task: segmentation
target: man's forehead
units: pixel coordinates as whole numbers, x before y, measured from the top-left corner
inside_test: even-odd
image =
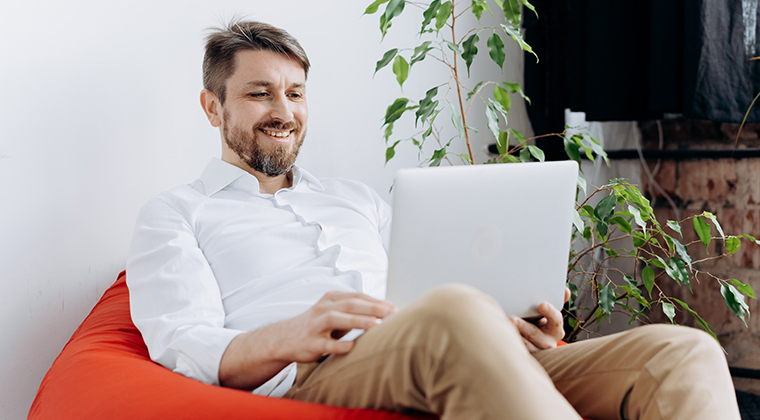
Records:
[[[276,74],[289,76],[292,79],[299,79],[295,82],[301,85],[305,85],[305,69],[300,61],[292,57],[285,54],[268,50],[243,50],[235,53],[235,70],[232,76],[241,73],[251,74],[255,73],[275,75]],[[271,82],[264,77],[263,78],[247,82],[248,83],[264,83]]]

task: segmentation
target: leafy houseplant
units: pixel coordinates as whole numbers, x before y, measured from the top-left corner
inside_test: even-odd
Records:
[[[568,284],[572,296],[564,315],[570,327],[566,339],[570,341],[578,339],[580,333],[616,312],[624,312],[633,321],[647,322],[648,311],[660,310],[673,322],[677,310],[694,317],[699,325],[715,337],[715,333],[703,318],[683,301],[667,295],[658,285],[658,281],[672,281],[691,290],[692,284],[705,277],[720,283],[722,297],[728,309],[745,322],[750,313],[745,298],[756,298],[752,287],[736,279],[721,279],[701,269],[701,264],[709,260],[730,256],[738,250],[742,238],[760,245],[760,241],[749,235],[726,235],[714,216],[707,212],[678,221],[669,220],[662,224],[656,220],[649,202],[636,186],[617,178],[588,193],[585,178],[579,176],[578,193],[586,196],[577,206],[574,218],[573,246],[568,263]],[[511,94],[516,94],[529,102],[518,83],[484,80],[472,82],[464,75],[475,61],[484,61],[503,68],[506,57],[504,38],[511,38],[523,50],[539,58],[524,41],[519,28],[523,6],[535,13],[534,7],[526,0],[474,0],[421,2],[405,0],[376,0],[367,7],[365,14],[375,14],[384,6],[379,18],[383,39],[397,16],[414,9],[421,20],[418,46],[409,49],[395,48],[388,50],[376,64],[375,73],[389,65],[402,89],[414,65],[426,59],[435,60],[450,70],[450,77],[429,88],[421,99],[414,101],[404,97],[398,98],[387,108],[383,123],[387,162],[395,156],[397,145],[410,141],[418,150],[418,157],[425,165],[436,166],[453,156],[465,164],[476,164],[470,137],[477,129],[468,123],[468,112],[477,100],[485,106],[486,127],[496,141],[498,156],[481,163],[506,163],[544,160],[544,153],[515,129],[502,129],[511,107]],[[586,133],[567,131],[550,135],[562,138],[567,156],[580,164],[582,154],[590,160],[600,157],[608,163],[606,154],[598,142]],[[413,116],[416,133],[409,138],[393,139],[394,128],[405,115]],[[462,27],[463,16],[470,12],[479,24],[485,12],[499,18],[498,26]],[[721,241],[723,253],[695,260],[692,250],[701,243],[707,249],[711,241]],[[441,113],[445,110],[450,114],[450,124],[457,134],[449,139],[443,138]],[[683,243],[682,229],[689,225],[694,229],[700,240]],[[428,157],[422,147],[431,137],[438,145]],[[463,142],[467,153],[456,154],[449,150],[455,142]],[[624,270],[608,265],[614,259],[631,265]],[[480,54],[479,44],[481,36],[486,39],[488,54]],[[712,237],[712,225],[720,236]],[[633,247],[622,246],[629,239]]]

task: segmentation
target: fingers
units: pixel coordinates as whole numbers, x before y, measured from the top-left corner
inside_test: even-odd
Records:
[[[569,288],[567,286],[565,289],[564,299],[564,303],[567,303],[569,300],[571,296],[571,292]]]
[[[512,319],[524,340],[529,351],[534,352],[539,350],[552,348],[556,347],[556,343],[563,338],[564,334],[562,314],[555,307],[548,303],[543,303],[538,307],[539,312],[543,317],[535,325],[519,318]]]
[[[328,292],[315,306],[318,310],[327,311],[334,310],[347,313],[361,315],[373,316],[381,319],[397,311],[397,307],[389,302],[376,299],[366,295],[357,293],[335,292]]]
[[[512,318],[512,320],[517,327],[529,351],[534,352],[540,350],[552,348],[556,347],[557,340],[543,332],[542,329],[531,323],[519,318]]]

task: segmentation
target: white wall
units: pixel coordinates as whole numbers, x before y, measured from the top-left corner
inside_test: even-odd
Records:
[[[72,333],[124,265],[134,219],[140,206],[155,193],[196,178],[211,156],[219,156],[219,133],[208,125],[198,103],[204,29],[221,23],[236,13],[284,27],[300,40],[313,62],[308,89],[311,116],[309,132],[300,163],[318,176],[343,176],[361,179],[385,195],[391,183],[394,167],[415,165],[414,154],[400,151],[398,161],[384,169],[384,147],[379,126],[386,106],[400,93],[389,70],[372,79],[375,62],[404,31],[401,24],[394,25],[385,43],[381,45],[376,16],[360,17],[368,1],[344,0],[99,1],[91,0],[0,2],[0,269],[0,419],[24,419],[42,377]],[[520,80],[520,53],[514,50],[511,67],[504,80]],[[524,110],[517,109],[511,125],[526,129]],[[476,150],[492,140],[485,130]],[[481,54],[488,53],[483,38]]]

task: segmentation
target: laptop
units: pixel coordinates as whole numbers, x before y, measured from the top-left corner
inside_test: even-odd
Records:
[[[462,283],[470,285],[494,297],[510,317],[539,318],[538,305],[545,300],[560,309],[563,303],[569,255],[578,166],[574,160],[556,162],[481,165],[402,169],[397,172],[393,189],[393,213],[389,259],[387,299],[402,308],[434,287],[449,283]]]

